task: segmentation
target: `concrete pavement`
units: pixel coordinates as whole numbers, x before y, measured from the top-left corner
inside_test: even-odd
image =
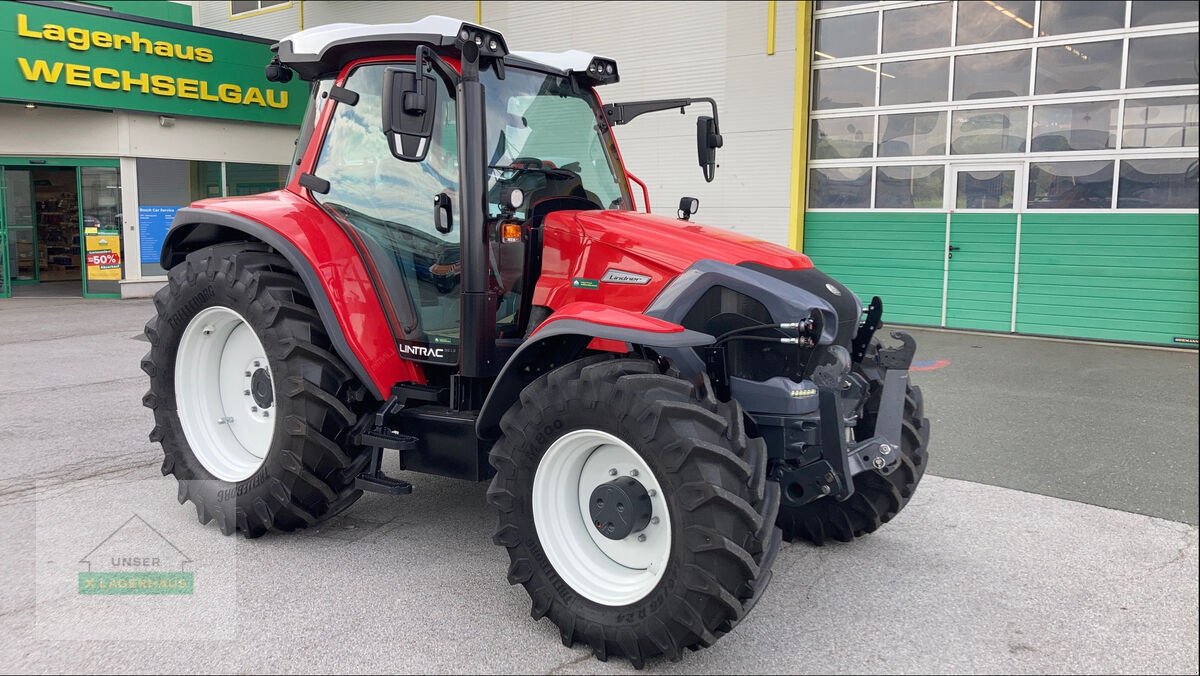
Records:
[[[631,671],[627,662],[596,663],[583,648],[563,648],[551,623],[530,621],[524,590],[506,584],[507,556],[489,541],[495,519],[484,500],[485,486],[412,474],[416,492],[404,498],[367,495],[349,511],[316,529],[246,541],[197,524],[193,509],[176,504],[174,480],[159,476],[160,450],[146,440],[151,415],[139,405],[146,381],[136,366],[147,345],[135,337],[152,309],[146,301],[0,300],[0,528],[5,556],[0,557],[0,670],[23,672],[131,671],[608,673]],[[917,382],[924,386],[934,429],[930,474],[907,509],[878,533],[853,544],[820,548],[787,544],[778,556],[773,584],[749,618],[711,649],[685,655],[681,663],[651,662],[646,670],[665,673],[992,672],[1197,672],[1196,355],[920,331]],[[192,560],[196,591],[191,597],[81,597],[75,588],[82,558],[135,513]],[[1144,441],[1112,442],[1118,432]]]

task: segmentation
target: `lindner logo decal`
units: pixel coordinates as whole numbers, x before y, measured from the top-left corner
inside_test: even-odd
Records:
[[[609,269],[605,274],[600,281],[607,283],[641,285],[648,284],[651,280],[650,276],[633,273],[616,269]]]
[[[832,284],[826,283],[825,285],[828,291],[830,291],[833,295],[841,297],[842,293],[838,288]]]
[[[398,343],[398,351],[402,353],[414,356],[427,358],[442,359],[446,358],[444,348],[433,348],[425,346],[405,343]]]

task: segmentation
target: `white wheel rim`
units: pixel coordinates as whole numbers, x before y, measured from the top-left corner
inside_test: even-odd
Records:
[[[193,453],[208,472],[225,482],[239,482],[253,476],[261,466],[271,446],[276,425],[275,388],[265,350],[255,332],[240,314],[227,307],[215,306],[204,309],[191,320],[183,333],[176,356],[175,371],[176,410],[186,439]],[[263,396],[263,387],[269,387],[269,398]]]
[[[570,432],[553,442],[542,458],[535,474],[532,495],[532,511],[540,545],[557,573],[571,588],[591,601],[608,606],[624,606],[644,598],[656,587],[667,566],[671,547],[671,525],[665,497],[660,482],[642,457],[626,443],[613,435],[597,430],[585,429]],[[650,496],[653,518],[645,528],[620,540],[606,538],[592,525],[589,502],[595,488],[614,479],[614,468],[617,474],[636,478]]]

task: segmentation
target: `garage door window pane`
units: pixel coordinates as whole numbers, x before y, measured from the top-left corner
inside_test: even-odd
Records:
[[[875,4],[878,0],[817,0],[816,7],[817,11],[842,8],[856,5]]]
[[[1151,148],[1196,147],[1200,138],[1200,103],[1195,96],[1132,100],[1126,100],[1122,144],[1124,148]]]
[[[1040,35],[1056,35],[1120,28],[1124,26],[1125,0],[1043,0],[1041,6]]]
[[[886,11],[883,16],[883,52],[886,53],[944,47],[950,46],[950,34],[952,3],[943,3]]]
[[[971,170],[957,172],[955,208],[960,209],[1008,209],[1013,207],[1015,184],[1015,170]]]
[[[947,101],[949,58],[936,58],[883,64],[881,73],[880,90],[880,105],[892,105]]]
[[[1131,39],[1129,49],[1129,65],[1126,85],[1128,88],[1182,85],[1194,85],[1198,83],[1197,70],[1197,62],[1200,56],[1196,33]]]
[[[966,45],[1027,38],[1032,37],[1034,12],[1035,3],[1031,0],[1008,0],[1000,2],[971,1],[958,3],[958,12],[956,45]]]
[[[1197,171],[1198,160],[1194,158],[1179,158],[1175,159],[1156,159],[1122,160],[1121,165],[1118,192],[1118,208],[1144,208],[1148,209],[1165,208],[1197,209],[1200,190]]]
[[[882,166],[876,168],[876,208],[941,208],[943,203],[944,167],[940,166]]]
[[[1116,89],[1120,87],[1120,73],[1122,53],[1122,41],[1110,41],[1043,47],[1038,50],[1035,93],[1039,95]]]
[[[1091,103],[1076,103],[1034,107],[1032,152],[1104,150],[1116,147],[1117,105],[1115,101]]]
[[[880,140],[878,155],[882,157],[925,155],[941,155],[945,153],[946,112],[932,112],[930,113],[913,113],[886,115],[880,116]]]
[[[1024,107],[961,111],[955,111],[952,120],[951,154],[1008,153],[1024,153],[1027,124],[1027,111]]]
[[[838,118],[814,120],[812,124],[812,159],[826,159],[871,157],[874,141],[873,118],[868,116],[862,117]]]
[[[819,20],[815,21],[814,61],[818,61],[855,56],[874,54],[876,50],[876,33],[878,25],[878,13],[867,13]]]
[[[1032,54],[1030,50],[1018,50],[1005,52],[964,55],[955,57],[954,92],[954,100],[964,100],[1003,97],[1024,96],[1028,95],[1029,75]]]
[[[1131,26],[1140,26],[1169,23],[1196,21],[1200,18],[1200,4],[1192,0],[1135,0],[1132,5],[1131,16]]]
[[[1030,167],[1029,190],[1029,208],[1110,209],[1113,185],[1113,161],[1076,162],[1031,163]]]
[[[811,169],[810,174],[810,182],[808,208],[870,208],[871,170],[868,166],[867,167],[839,168]]]
[[[818,110],[874,106],[875,75],[875,65],[870,66],[837,68],[814,71],[813,93],[814,109]]]

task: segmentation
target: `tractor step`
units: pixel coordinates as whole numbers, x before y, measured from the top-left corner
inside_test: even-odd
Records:
[[[357,477],[355,481],[355,488],[360,490],[391,495],[404,495],[412,493],[413,487],[410,482],[390,477],[380,472],[372,474],[365,472]]]
[[[397,433],[385,428],[376,428],[356,436],[356,441],[358,445],[376,448],[383,448],[404,451],[417,451],[418,438]]]

